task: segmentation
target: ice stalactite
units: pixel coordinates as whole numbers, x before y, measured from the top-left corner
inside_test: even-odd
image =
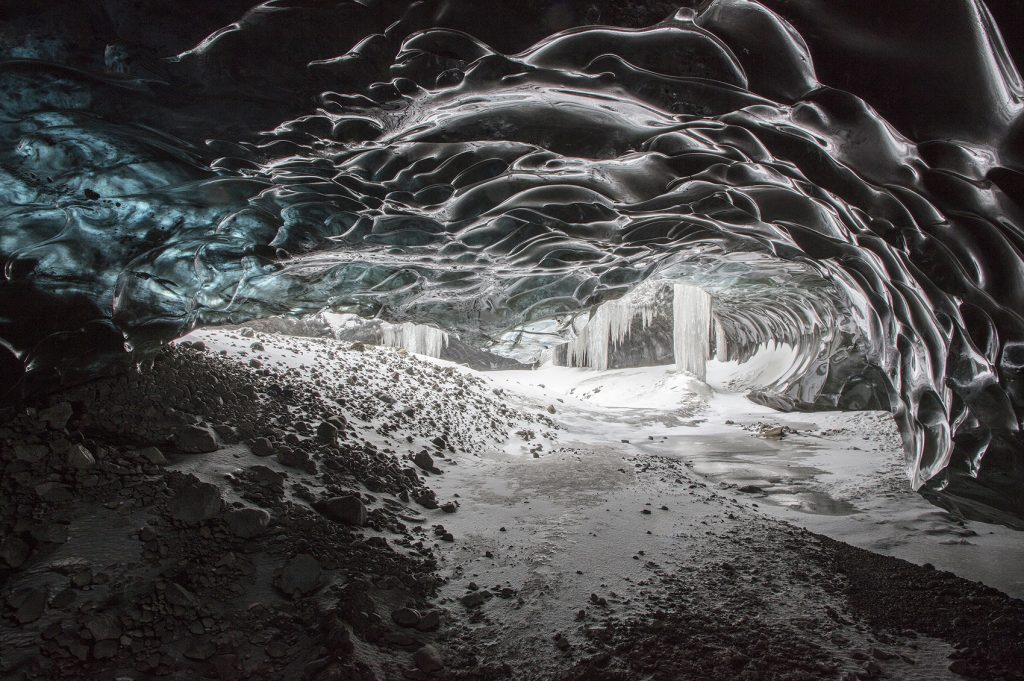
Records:
[[[726,334],[723,325],[715,318],[713,322],[715,338],[715,359],[721,362],[728,361],[728,343]]]
[[[654,296],[631,295],[600,305],[595,311],[587,324],[580,332],[576,339],[568,344],[566,355],[566,365],[579,367],[586,366],[601,370],[608,369],[612,352],[625,341],[630,334],[636,317],[640,318],[640,330],[645,330],[651,323],[657,311]]]
[[[405,322],[401,324],[384,324],[382,328],[382,343],[387,346],[404,349],[412,353],[439,358],[443,349],[448,344],[448,337],[446,333],[434,327]]]
[[[675,362],[678,369],[689,372],[702,381],[706,380],[706,366],[709,354],[711,323],[711,296],[701,288],[683,284],[674,284],[673,289],[673,341]]]

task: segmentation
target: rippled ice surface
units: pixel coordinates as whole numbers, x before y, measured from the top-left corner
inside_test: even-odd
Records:
[[[981,1],[960,2],[937,16],[868,2],[854,11],[823,2],[714,0],[692,8],[666,3],[523,4],[448,1],[311,3],[278,0],[170,10],[153,4],[106,3],[106,14],[72,4],[12,12],[0,44],[8,60],[0,64],[0,249],[5,277],[0,293],[0,364],[16,395],[96,374],[196,327],[326,309],[439,326],[474,344],[520,354],[572,335],[574,318],[653,279],[687,283],[707,290],[732,357],[744,360],[766,342],[797,348],[799,369],[764,390],[761,401],[788,409],[879,408],[893,410],[905,441],[908,476],[970,512],[1022,514],[1019,422],[1024,404],[1024,235],[1022,231],[1021,80],[994,20]]]

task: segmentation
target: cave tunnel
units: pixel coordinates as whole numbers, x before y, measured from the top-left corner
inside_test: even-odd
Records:
[[[158,0],[0,2],[0,442],[3,446],[0,588],[4,679],[429,679],[705,679],[1024,678],[1024,199],[1024,5],[1018,0],[626,0],[292,0],[197,2]]]

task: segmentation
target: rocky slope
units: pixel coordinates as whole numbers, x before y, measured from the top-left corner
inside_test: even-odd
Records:
[[[1024,678],[1024,603],[949,574],[862,551],[789,526],[727,496],[676,460],[633,455],[617,444],[578,446],[563,407],[518,399],[478,375],[396,351],[328,340],[262,335],[245,329],[168,349],[133,373],[89,383],[24,408],[0,427],[0,637],[3,679],[576,679]],[[572,530],[579,517],[600,515],[602,529]]]

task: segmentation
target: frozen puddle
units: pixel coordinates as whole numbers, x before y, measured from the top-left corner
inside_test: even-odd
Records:
[[[890,414],[879,412],[782,413],[750,402],[740,394],[717,392],[667,366],[601,371],[546,366],[533,372],[495,372],[486,374],[507,389],[536,402],[561,404],[568,436],[593,443],[617,443],[622,452],[678,459],[692,472],[744,504],[756,505],[760,511],[852,545],[920,564],[929,563],[968,579],[978,581],[1024,599],[1024,535],[1003,526],[961,520],[933,505],[911,489],[904,472],[902,445]],[[777,438],[758,436],[757,424],[784,425],[796,432]]]

